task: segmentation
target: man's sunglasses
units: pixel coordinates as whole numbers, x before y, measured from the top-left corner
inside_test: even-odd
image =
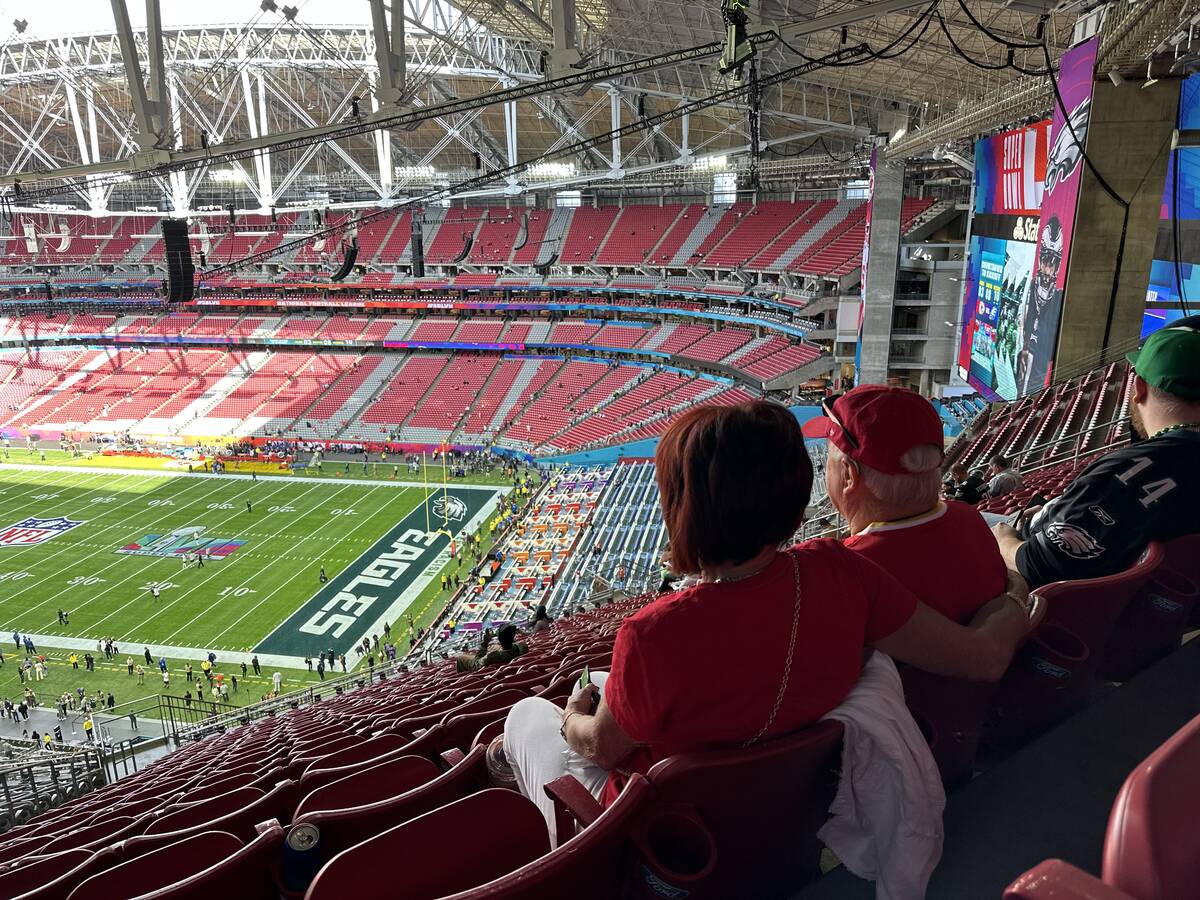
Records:
[[[834,403],[844,395],[838,394],[825,398],[822,402],[822,409],[826,417],[836,425],[840,429],[846,440],[853,449],[857,450],[861,449],[860,444],[844,425],[834,410]]]

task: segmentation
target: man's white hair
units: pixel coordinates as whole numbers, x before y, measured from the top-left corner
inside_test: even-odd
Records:
[[[923,504],[930,509],[937,503],[941,481],[940,467],[943,460],[942,449],[933,445],[918,445],[905,453],[900,460],[900,466],[907,471],[903,474],[887,474],[855,461],[862,476],[863,483],[871,495],[887,507],[908,508]],[[831,442],[828,447],[828,453],[835,458],[842,458],[846,455]]]

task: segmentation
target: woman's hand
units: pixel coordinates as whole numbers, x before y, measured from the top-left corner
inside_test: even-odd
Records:
[[[581,687],[568,701],[564,710],[564,717],[572,713],[588,716],[593,715],[599,698],[599,688],[593,684],[588,684]]]

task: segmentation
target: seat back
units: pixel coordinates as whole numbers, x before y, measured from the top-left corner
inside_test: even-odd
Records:
[[[1195,827],[1197,805],[1200,801],[1200,719],[1200,715],[1177,732],[1133,770],[1124,783],[1111,811],[1104,847],[1103,880],[1142,900],[1166,900],[1177,897],[1194,896],[1200,883],[1200,830]]]
[[[1008,886],[1003,895],[1003,900],[1135,900],[1125,893],[1108,885],[1089,874],[1061,860],[1051,859],[1043,862],[1021,875]]]
[[[1186,577],[1194,584],[1200,585],[1200,532],[1176,538],[1164,545],[1166,556],[1164,566]]]
[[[937,675],[898,663],[907,706],[927,740],[946,787],[954,787],[970,779],[988,710],[997,688],[995,683],[962,680]]]
[[[319,769],[333,769],[376,759],[383,754],[401,747],[405,742],[401,736],[392,734],[382,734],[375,737],[359,741],[352,745],[317,758],[304,769],[304,774]]]
[[[137,855],[101,873],[95,874],[80,883],[68,897],[79,900],[124,900],[169,886],[190,874],[216,864],[239,851],[243,846],[242,841],[231,835],[220,831],[204,831],[144,854]]]
[[[293,817],[298,821],[319,811],[346,809],[376,802],[382,797],[394,797],[434,780],[440,773],[436,765],[425,757],[401,756],[360,770],[312,790],[299,803]]]
[[[1033,593],[1046,603],[1045,620],[1018,651],[998,687],[992,706],[997,713],[988,738],[1000,747],[1019,745],[1089,703],[1092,685],[1117,620],[1162,563],[1164,556],[1162,544],[1150,543],[1137,562],[1124,572],[1099,578],[1068,582],[1056,582],[1039,588]]]
[[[143,833],[148,834],[165,834],[204,822],[208,822],[240,810],[264,796],[265,792],[258,788],[242,787],[192,803],[185,803],[165,812],[151,821]]]
[[[40,855],[54,854],[64,850],[77,848],[82,849],[97,848],[113,842],[138,831],[145,825],[145,819],[126,816],[114,816],[110,818],[57,837],[40,849]]]
[[[37,856],[9,868],[0,871],[0,897],[11,898],[44,885],[66,873],[81,867],[95,856],[92,850],[72,849],[45,856]]]
[[[513,791],[487,788],[386,830],[334,857],[319,871],[304,900],[338,900],[350,896],[387,896],[394,890],[395,873],[402,873],[405,900],[430,900],[488,883],[550,852],[550,842],[544,818],[533,803]],[[485,828],[488,839],[472,842],[471,853],[463,854],[462,839]]]
[[[295,818],[296,824],[306,823],[316,827],[321,835],[317,850],[326,861],[334,854],[367,840],[384,829],[471,794],[486,786],[485,748],[477,747],[460,763],[433,780],[397,795],[355,807],[321,810]]]
[[[648,781],[641,775],[634,775],[615,802],[585,829],[551,852],[500,878],[451,896],[445,900],[537,900],[554,897],[569,897],[573,900],[608,900],[622,895],[630,854],[629,833],[635,820],[651,797],[652,791]]]
[[[815,833],[824,822],[838,784],[833,770],[841,756],[842,724],[824,720],[796,734],[751,747],[675,756],[654,764],[647,776],[656,794],[645,818],[652,821],[660,809],[676,816],[681,809],[693,812],[712,835],[716,851],[715,865],[705,884],[706,895],[769,897],[787,893],[811,879],[818,871],[820,846]],[[668,855],[673,847],[655,848],[652,828],[650,851]]]
[[[64,871],[60,869],[59,873],[33,870],[27,876],[17,869],[5,875],[5,879],[0,879],[0,888],[4,889],[3,896],[15,900],[66,900],[75,887],[91,875],[109,870],[124,859],[118,848],[107,847],[94,852],[89,858]],[[65,854],[60,853],[38,859],[61,859]],[[34,882],[34,877],[42,877],[41,882]],[[13,881],[7,880],[10,873]],[[31,861],[31,867],[37,861]]]
[[[248,801],[241,807],[220,815],[201,815],[206,810],[219,808],[211,801],[203,801],[190,807],[182,807],[177,813],[173,811],[155,822],[143,833],[148,836],[173,836],[181,838],[204,831],[225,831],[247,842],[254,840],[258,833],[255,826],[259,823],[273,819],[286,823],[290,822],[296,801],[296,784],[288,779],[278,783],[267,793],[250,789],[239,789],[262,795]],[[162,820],[169,817],[171,821],[164,824]],[[167,830],[166,824],[174,826]]]

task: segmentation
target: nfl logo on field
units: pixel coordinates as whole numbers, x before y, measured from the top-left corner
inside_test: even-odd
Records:
[[[71,520],[64,517],[47,518],[29,518],[9,526],[0,531],[0,547],[9,546],[25,546],[43,543],[86,522],[81,520]]]

